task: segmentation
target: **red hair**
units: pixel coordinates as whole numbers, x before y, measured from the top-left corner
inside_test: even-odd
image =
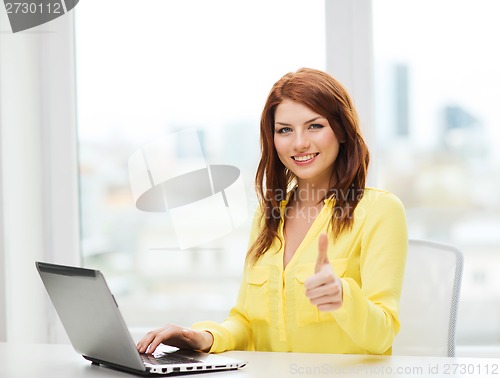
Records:
[[[335,79],[327,73],[314,69],[302,68],[297,71],[286,74],[274,84],[267,99],[261,116],[260,129],[261,157],[256,174],[255,182],[257,194],[263,211],[261,222],[262,226],[261,233],[250,247],[247,256],[253,263],[268,250],[276,237],[280,240],[277,232],[280,221],[280,202],[286,198],[290,186],[296,178],[281,162],[274,147],[275,113],[277,106],[285,99],[290,99],[306,106],[327,119],[340,144],[339,152],[331,173],[336,178],[334,186],[330,188],[326,197],[335,196],[335,204],[331,222],[332,233],[335,238],[345,230],[352,227],[354,210],[363,195],[369,161],[369,152],[360,131],[358,116],[351,99],[344,87]]]

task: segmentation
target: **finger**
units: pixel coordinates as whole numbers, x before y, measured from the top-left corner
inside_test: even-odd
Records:
[[[328,239],[326,234],[322,233],[319,238],[318,245],[318,254],[316,262],[315,270],[315,274],[316,273],[320,271],[322,266],[329,263],[327,255],[328,243]]]
[[[140,354],[141,353],[145,353],[147,349],[147,348],[154,339],[156,337],[157,331],[150,331],[152,332],[148,332],[137,344],[137,348]]]
[[[334,302],[323,304],[317,306],[318,310],[324,312],[328,312],[333,311],[338,309],[342,306],[342,302],[341,301],[338,301]]]
[[[168,341],[174,338],[179,332],[176,326],[168,326],[163,329],[156,332],[155,335],[154,339],[150,342],[149,346],[147,349],[146,353],[150,354],[154,353],[157,347],[164,342]]]
[[[310,298],[310,303],[318,307],[318,309],[324,310],[329,306],[336,306],[343,303],[339,294],[335,295],[327,295],[321,296],[311,299]]]
[[[340,294],[340,288],[336,285],[333,283],[329,283],[315,288],[306,290],[306,296],[311,300],[322,297],[326,296],[330,296],[332,298]]]
[[[146,339],[141,339],[137,344],[137,349],[139,353],[145,353],[146,349],[150,342],[145,340]]]
[[[336,278],[335,274],[332,267],[328,264],[323,266],[320,271],[317,272],[312,276],[305,280],[304,285],[306,289],[313,289],[320,286],[334,282],[335,282]]]
[[[163,338],[162,334],[158,334],[152,341],[149,345],[145,353],[152,354],[153,354],[158,346],[162,343],[163,339]]]

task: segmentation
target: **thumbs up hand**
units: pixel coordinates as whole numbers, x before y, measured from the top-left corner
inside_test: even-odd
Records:
[[[337,277],[328,259],[327,254],[328,240],[326,234],[321,234],[319,239],[318,248],[318,255],[315,268],[315,274],[307,279],[304,284],[306,289],[306,295],[312,304],[317,306],[320,311],[332,311],[341,307],[342,303],[342,283],[339,277]]]

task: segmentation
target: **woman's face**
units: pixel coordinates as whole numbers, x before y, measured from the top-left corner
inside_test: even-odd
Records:
[[[282,103],[277,106],[275,113],[275,122],[274,145],[281,161],[297,178],[299,185],[309,183],[320,188],[329,188],[333,167],[339,152],[339,143],[327,119],[302,104],[286,98]]]

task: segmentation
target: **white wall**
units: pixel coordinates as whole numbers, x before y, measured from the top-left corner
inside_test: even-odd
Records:
[[[30,342],[64,341],[59,323],[53,312],[34,265],[35,260],[51,261],[64,264],[79,264],[78,199],[76,137],[73,20],[71,13],[39,27],[15,34],[11,34],[6,12],[0,11],[0,176],[1,180],[0,197],[0,237],[0,271],[0,340]]]

